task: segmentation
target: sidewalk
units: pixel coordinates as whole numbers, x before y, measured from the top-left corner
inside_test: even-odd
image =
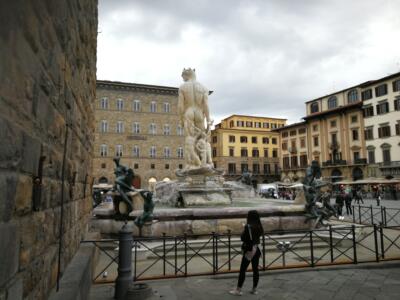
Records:
[[[253,295],[249,293],[252,283],[252,274],[248,272],[241,297],[228,294],[229,290],[236,285],[238,274],[223,275],[202,277],[194,277],[166,280],[151,281],[147,282],[153,289],[153,295],[150,300],[160,299],[164,300],[197,299],[211,300],[232,299],[302,299],[316,299],[320,300],[333,299],[343,300],[348,299],[358,299],[362,300],[375,299],[379,300],[398,299],[400,294],[400,262],[383,262],[379,263],[341,266],[312,269],[285,270],[260,272],[259,295]],[[113,299],[113,285],[93,285],[90,299],[103,300]]]

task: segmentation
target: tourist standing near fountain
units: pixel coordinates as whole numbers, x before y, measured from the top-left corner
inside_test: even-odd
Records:
[[[230,294],[235,295],[242,295],[241,290],[245,280],[246,271],[250,263],[252,264],[253,276],[253,287],[251,291],[252,294],[258,294],[257,289],[259,278],[259,272],[258,267],[259,261],[261,254],[259,247],[260,242],[260,238],[264,233],[259,214],[256,210],[249,210],[247,218],[247,223],[244,227],[243,231],[241,235],[243,256],[241,261],[240,270],[237,287],[229,292]]]

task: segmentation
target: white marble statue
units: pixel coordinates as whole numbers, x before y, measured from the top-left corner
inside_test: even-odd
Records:
[[[210,128],[212,124],[212,120],[210,118],[208,104],[208,89],[198,82],[196,80],[195,69],[189,69],[183,69],[182,76],[184,82],[179,88],[178,111],[179,117],[185,133],[185,169],[208,168],[212,168],[210,137]]]

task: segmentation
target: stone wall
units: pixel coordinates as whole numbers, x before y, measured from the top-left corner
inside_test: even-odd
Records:
[[[77,250],[80,241],[85,235],[92,205],[91,201],[92,161],[94,120],[93,105],[95,97],[96,73],[97,0],[45,1],[32,1],[14,0],[0,2],[0,221],[0,299],[46,299],[57,278],[59,234],[61,218],[61,197],[63,153],[66,147],[61,267],[62,272]],[[35,178],[39,183],[41,178],[41,187],[34,188]]]

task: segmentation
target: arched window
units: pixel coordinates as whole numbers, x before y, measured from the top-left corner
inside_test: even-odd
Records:
[[[311,107],[311,113],[315,113],[319,111],[319,107],[318,102],[314,102],[312,103],[310,109]]]
[[[140,155],[140,151],[139,146],[135,145],[133,147],[133,153],[132,153],[134,157],[139,157]]]
[[[121,145],[116,145],[116,155],[117,157],[121,157],[123,153],[123,146]]]
[[[107,97],[103,97],[101,100],[101,109],[108,109],[108,99]]]
[[[156,156],[156,147],[155,146],[151,146],[150,151],[150,156],[151,158],[155,158]]]
[[[132,128],[133,133],[138,134],[140,133],[140,126],[139,122],[134,122]]]
[[[170,148],[169,147],[165,147],[164,150],[164,158],[170,158]]]
[[[328,109],[332,109],[337,107],[337,97],[335,96],[331,96],[328,100]]]
[[[156,112],[157,110],[157,103],[154,101],[153,100],[150,104],[150,112]]]
[[[170,104],[168,102],[164,102],[163,105],[163,109],[165,113],[169,113],[170,111]]]
[[[156,133],[156,125],[155,123],[151,123],[149,126],[149,134],[151,134],[155,135]]]
[[[183,158],[183,148],[181,147],[180,146],[177,150],[177,154],[178,158]]]
[[[178,125],[177,128],[177,135],[182,136],[183,134],[183,127],[180,125]]]
[[[135,112],[139,112],[141,109],[140,100],[134,100],[133,103],[133,109]]]
[[[108,122],[106,120],[102,120],[101,123],[101,132],[104,133],[108,132]]]
[[[350,90],[347,95],[349,105],[351,103],[357,102],[358,100],[358,91],[355,89],[351,90]]]
[[[106,144],[102,144],[100,147],[100,156],[104,157],[107,156],[107,152],[108,152],[107,146]]]
[[[123,110],[123,108],[124,104],[122,99],[117,99],[117,103],[116,101],[117,106],[117,110]]]

